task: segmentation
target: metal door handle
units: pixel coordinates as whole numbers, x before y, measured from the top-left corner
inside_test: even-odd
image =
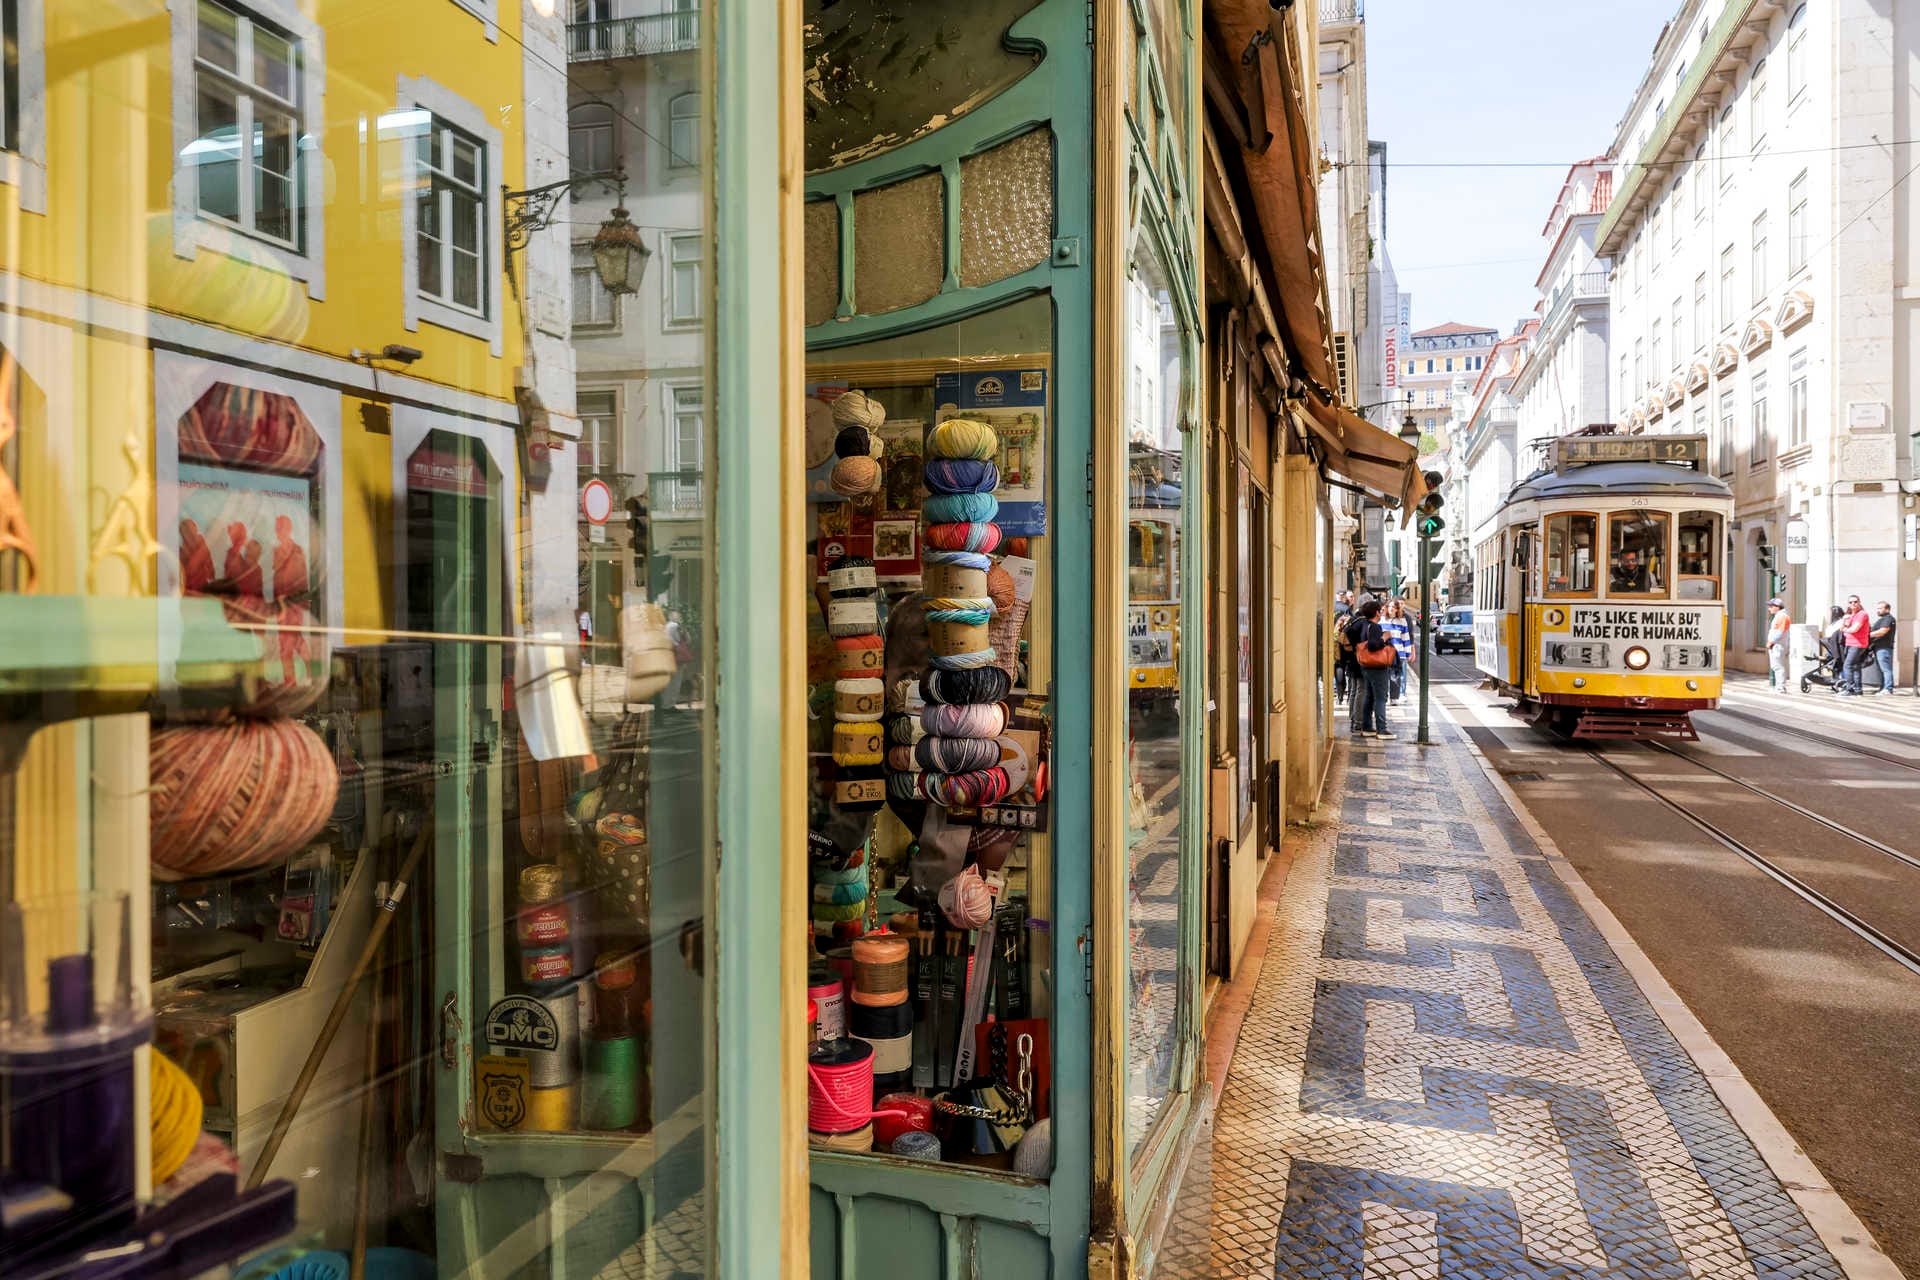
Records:
[[[448,992],[441,1007],[441,1023],[440,1056],[445,1069],[452,1070],[457,1067],[456,1047],[462,1030],[462,1023],[458,1013],[456,992]]]

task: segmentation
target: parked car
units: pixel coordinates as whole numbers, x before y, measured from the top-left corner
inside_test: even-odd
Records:
[[[1473,624],[1473,610],[1465,608],[1451,608],[1446,610],[1432,636],[1432,645],[1435,653],[1459,652],[1472,653],[1474,649]]]

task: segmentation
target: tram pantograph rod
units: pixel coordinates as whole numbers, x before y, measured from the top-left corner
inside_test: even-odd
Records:
[[[1648,740],[1648,745],[1735,784],[1752,793],[1781,805],[1839,834],[1882,853],[1919,870],[1920,859],[1899,850],[1762,787],[1753,784],[1663,742]]]
[[[1591,747],[1585,750],[1590,757],[1648,794],[1792,893],[1914,974],[1920,975],[1920,955],[1911,950],[1818,890],[1779,866]]]

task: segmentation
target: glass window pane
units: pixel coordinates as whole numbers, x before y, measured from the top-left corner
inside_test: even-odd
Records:
[[[468,187],[477,186],[480,163],[478,148],[473,142],[455,135],[451,143],[451,173],[455,180]]]
[[[1722,517],[1718,512],[1689,511],[1680,513],[1676,526],[1676,553],[1678,560],[1675,595],[1680,599],[1697,600],[1715,599],[1720,595],[1722,545]]]
[[[253,83],[284,100],[291,100],[294,96],[293,73],[293,45],[284,37],[255,23],[253,27]]]
[[[1614,513],[1609,519],[1610,533],[1608,592],[1610,596],[1633,595],[1666,596],[1670,570],[1668,559],[1668,514],[1659,512]]]
[[[1546,552],[1543,565],[1545,576],[1544,591],[1550,595],[1592,595],[1595,586],[1596,517],[1589,514],[1569,513],[1551,516],[1547,519]]]
[[[840,286],[839,258],[840,250],[839,221],[837,203],[831,200],[815,200],[804,206],[805,265],[804,270],[805,322],[809,327],[833,319],[838,307]]]
[[[1129,975],[1125,1130],[1128,1150],[1137,1152],[1149,1137],[1178,1076],[1188,1016],[1181,975],[1180,890],[1184,841],[1183,713],[1193,699],[1181,697],[1180,654],[1183,641],[1181,579],[1184,435],[1179,428],[1179,407],[1184,391],[1183,345],[1164,268],[1150,247],[1138,250],[1127,289],[1125,347],[1129,376],[1123,422],[1128,423],[1130,528],[1125,672],[1128,706]]]
[[[481,239],[482,202],[476,197],[455,189],[449,196],[450,231],[453,244],[456,250],[469,254],[477,254]]]
[[[856,308],[860,313],[882,313],[912,306],[933,296],[939,289],[945,269],[944,195],[941,175],[931,173],[858,193],[854,198],[854,280]],[[862,228],[883,230],[883,234],[863,234]]]
[[[961,239],[960,282],[964,287],[988,283],[1014,275],[1047,260],[1053,238],[1053,137],[1047,129],[1038,129],[979,154],[960,161]]]
[[[227,70],[237,70],[238,54],[238,20],[232,12],[207,0],[201,0],[198,11],[197,43],[196,56]]]
[[[194,168],[200,209],[234,222],[240,221],[238,106],[231,87],[216,76],[202,74],[198,83],[196,128],[199,136],[188,146],[185,158]]]

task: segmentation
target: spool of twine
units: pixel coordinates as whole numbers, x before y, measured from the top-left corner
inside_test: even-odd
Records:
[[[931,459],[958,459],[991,460],[998,449],[997,435],[987,422],[964,418],[953,418],[937,425],[927,439],[927,453]]]
[[[932,494],[924,501],[922,509],[924,518],[930,526],[991,522],[997,514],[999,506],[998,499],[991,493]],[[976,550],[981,548],[964,547],[955,549]],[[995,545],[999,542],[996,528]]]
[[[1003,700],[1011,688],[1011,677],[1000,667],[988,666],[970,670],[955,671],[929,670],[919,683],[923,697],[929,703],[954,704],[993,703]]]
[[[854,975],[851,998],[855,1004],[869,1006],[891,1006],[903,1004],[907,1000],[909,943],[905,937],[889,933],[875,933],[856,940],[852,945]]]
[[[942,523],[930,525],[926,530],[926,542],[934,548],[989,553],[995,550],[1001,540],[1001,529],[997,524],[987,523]]]
[[[580,1096],[581,1124],[584,1129],[606,1131],[628,1129],[638,1120],[640,1083],[642,1068],[639,1038],[632,1036],[603,1039],[588,1036],[583,1043],[583,1081]]]
[[[842,980],[823,965],[815,965],[809,976],[808,997],[816,1003],[820,1040],[830,1041],[846,1036],[846,1004]]]
[[[934,1113],[931,1100],[918,1094],[903,1092],[881,1094],[875,1101],[875,1138],[882,1145],[889,1145],[904,1132],[931,1132],[934,1122]]]
[[[847,638],[860,635],[878,635],[879,625],[877,602],[869,596],[831,599],[828,604],[828,631],[834,638]]]
[[[830,595],[834,597],[869,594],[878,586],[874,563],[868,558],[842,557],[837,559],[828,566],[827,576]]]
[[[928,645],[933,657],[950,657],[978,653],[991,647],[987,620],[973,621],[930,622],[928,628]]]
[[[997,703],[929,704],[921,713],[921,725],[927,734],[943,738],[964,738],[997,739],[1005,732],[1008,721],[1008,710],[1004,704]]]
[[[905,1158],[928,1162],[938,1162],[942,1157],[942,1146],[940,1140],[930,1132],[919,1130],[908,1130],[896,1136],[889,1148],[892,1154]]]
[[[911,1007],[903,1001],[891,1006],[854,1005],[850,1012],[851,1034],[871,1045],[874,1055],[873,1076],[876,1093],[909,1084],[911,1079],[913,1015]]]
[[[842,721],[875,721],[883,713],[885,697],[885,684],[878,677],[844,678],[835,681],[835,718]]]
[[[934,493],[958,493],[991,492],[998,488],[999,474],[993,462],[973,459],[931,459],[924,465],[923,474],[927,488]]]
[[[811,1134],[823,1136],[851,1134],[870,1127],[872,1119],[873,1050],[866,1042],[845,1037],[820,1040],[808,1054],[808,1127]]]
[[[318,834],[336,804],[338,772],[322,738],[294,720],[237,720],[223,724],[167,726],[150,734],[150,850],[156,879],[172,880],[259,867],[284,860]]]
[[[529,1088],[526,1117],[520,1127],[524,1130],[547,1132],[563,1132],[575,1129],[578,1106],[578,1090],[574,1084],[551,1088]]]
[[[924,590],[931,597],[950,597],[967,598],[991,596],[991,571],[959,565],[931,563],[926,565],[923,577]]]
[[[864,633],[843,637],[837,637],[834,641],[841,665],[840,674],[844,677],[880,676],[885,670],[884,638],[877,634]]]
[[[843,769],[835,781],[833,795],[835,804],[841,809],[856,812],[876,809],[885,803],[886,793],[884,777],[880,770],[859,770]]]
[[[833,731],[832,755],[835,762],[842,765],[875,766],[882,764],[884,759],[882,728],[877,721],[835,723]]]
[[[858,389],[849,389],[831,401],[832,418],[837,426],[844,427],[857,425],[871,429],[877,428],[885,421],[886,411],[879,402]]]
[[[152,1182],[156,1187],[170,1179],[185,1163],[202,1133],[203,1101],[199,1091],[181,1068],[156,1049],[150,1055],[150,1125],[151,1141],[150,1162]]]
[[[872,1128],[870,1124],[848,1133],[833,1135],[809,1133],[809,1145],[824,1149],[861,1153],[870,1151],[873,1145]]]
[[[829,485],[838,493],[848,497],[858,497],[874,491],[878,488],[881,480],[882,470],[878,462],[867,455],[838,459],[829,475]]]

